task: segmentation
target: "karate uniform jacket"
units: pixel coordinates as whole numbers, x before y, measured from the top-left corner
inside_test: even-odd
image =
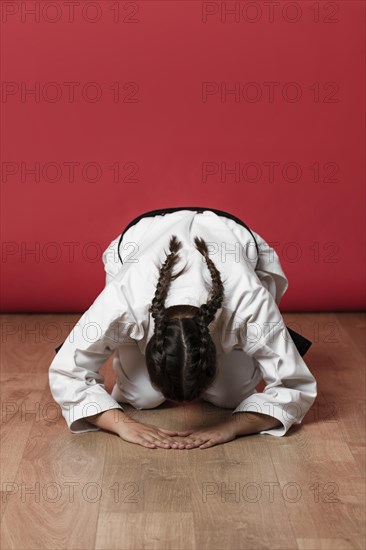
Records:
[[[194,236],[202,237],[208,245],[210,257],[220,272],[224,287],[224,300],[209,328],[218,356],[239,348],[254,358],[266,385],[262,392],[255,392],[244,398],[232,414],[243,411],[261,412],[279,419],[282,426],[258,432],[283,437],[294,423],[299,425],[317,396],[317,383],[296,347],[284,322],[278,306],[288,287],[288,281],[283,271],[277,254],[258,233],[249,231],[231,219],[207,210],[201,213],[183,209],[169,214],[143,218],[125,232],[119,250],[123,263],[119,260],[117,248],[121,236],[116,237],[104,252],[102,257],[106,274],[106,286],[76,324],[51,363],[49,370],[49,382],[52,395],[61,408],[62,414],[71,433],[98,431],[100,428],[87,421],[87,417],[114,408],[124,409],[106,390],[100,368],[125,343],[135,341],[144,356],[147,343],[154,332],[154,320],[148,310],[155,293],[160,268],[169,253],[170,236],[174,234],[183,245],[179,252],[180,259],[172,270],[175,274],[186,265],[186,272],[171,282],[165,307],[182,304],[200,305],[208,301],[212,285],[211,277],[204,258],[195,247]],[[257,242],[257,254],[253,234]]]

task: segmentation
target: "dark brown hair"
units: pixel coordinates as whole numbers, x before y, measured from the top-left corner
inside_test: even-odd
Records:
[[[211,275],[212,285],[211,295],[207,303],[198,307],[186,305],[165,308],[165,302],[171,281],[180,276],[185,271],[186,265],[178,274],[172,275],[174,265],[179,261],[178,252],[182,245],[175,235],[171,235],[169,246],[170,252],[160,270],[156,291],[149,310],[155,322],[154,333],[147,345],[145,353],[146,363],[152,385],[162,392],[166,399],[182,402],[194,400],[209,387],[215,378],[217,370],[216,355],[216,348],[209,332],[209,325],[215,317],[215,313],[221,306],[224,294],[224,288],[220,274],[213,262],[209,257],[207,245],[203,239],[195,237],[194,241],[197,249],[203,255]],[[184,313],[194,315],[190,318],[185,317],[173,318],[178,313]]]

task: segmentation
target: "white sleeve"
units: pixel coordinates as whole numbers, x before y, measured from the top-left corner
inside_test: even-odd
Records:
[[[278,256],[276,252],[259,234],[252,230],[257,242],[259,251],[257,262],[255,270],[262,283],[273,296],[277,305],[279,304],[288,287],[288,280],[283,270]]]
[[[259,367],[266,385],[262,393],[256,392],[242,401],[232,414],[239,412],[256,412],[265,414],[275,417],[282,423],[280,427],[261,431],[258,433],[279,436],[284,436],[292,425],[301,423],[305,415],[312,405],[317,395],[317,384],[315,379],[297,349],[289,333],[276,303],[271,293],[264,286],[258,287],[252,294],[251,303],[245,306],[249,312],[246,319],[242,316],[239,330],[238,343],[247,354],[255,359]]]
[[[102,254],[102,259],[106,275],[106,285],[108,285],[124,266],[125,268],[129,264],[133,264],[137,262],[135,255],[139,248],[138,243],[143,241],[143,237],[148,232],[150,227],[154,220],[153,216],[152,217],[141,218],[138,222],[131,226],[127,230],[123,230],[115,239],[114,238]],[[118,246],[122,234],[124,234],[119,247]],[[123,264],[121,262],[119,255],[121,256]]]
[[[118,244],[120,239],[120,235],[114,239],[104,251],[102,255],[102,259],[104,267],[106,274],[106,284],[107,286],[120,270],[122,265],[119,258],[118,253]]]
[[[79,320],[65,341],[53,360],[49,368],[49,384],[52,396],[59,405],[63,416],[71,432],[76,433],[101,430],[100,428],[87,421],[86,417],[114,408],[123,409],[115,399],[104,389],[104,377],[98,372],[108,358],[125,338],[129,337],[136,325],[128,314],[128,307],[121,290],[116,284],[110,283],[99,295],[90,307]]]

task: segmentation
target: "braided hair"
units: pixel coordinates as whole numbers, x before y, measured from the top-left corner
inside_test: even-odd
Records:
[[[173,268],[179,260],[178,252],[182,245],[175,235],[171,235],[169,246],[170,253],[161,267],[155,294],[149,309],[155,322],[154,333],[147,345],[145,353],[146,363],[152,385],[162,392],[166,399],[177,401],[192,401],[198,397],[211,385],[217,374],[216,348],[209,332],[209,325],[213,320],[217,311],[221,306],[224,294],[224,286],[221,279],[220,273],[210,258],[206,242],[198,236],[194,238],[195,246],[204,258],[211,276],[212,286],[210,297],[207,303],[203,304],[199,307],[191,306],[173,306],[166,309],[165,302],[171,282],[185,271],[186,265],[178,274],[172,275]],[[183,309],[194,316],[178,318],[171,317],[179,308]]]

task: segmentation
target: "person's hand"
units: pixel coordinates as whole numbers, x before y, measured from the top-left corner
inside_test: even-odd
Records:
[[[144,446],[150,448],[167,448],[183,449],[185,448],[184,443],[175,440],[174,436],[187,436],[191,431],[174,431],[165,429],[149,424],[140,423],[134,420],[129,420],[124,422],[118,430],[119,436],[126,441]]]
[[[227,420],[206,428],[191,430],[188,435],[184,437],[183,441],[186,449],[199,448],[201,449],[210,447],[230,441],[237,437],[236,427],[232,419]]]

